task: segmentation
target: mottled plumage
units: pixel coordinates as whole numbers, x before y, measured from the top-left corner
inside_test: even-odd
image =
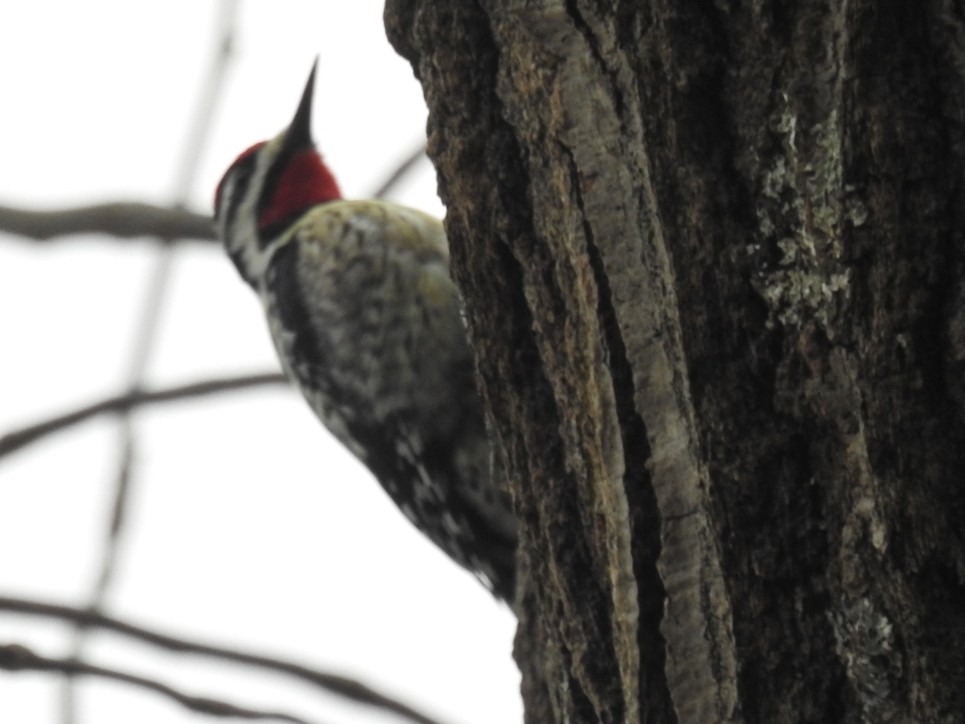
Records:
[[[380,200],[340,200],[337,184],[315,150],[308,131],[314,70],[294,120],[287,130],[268,143],[256,145],[241,155],[221,180],[216,200],[216,222],[227,251],[243,276],[260,296],[282,365],[326,427],[367,466],[408,519],[456,561],[484,578],[498,595],[511,601],[514,587],[515,525],[505,487],[492,479],[491,458],[456,289],[448,273],[448,247],[441,222],[417,210]]]

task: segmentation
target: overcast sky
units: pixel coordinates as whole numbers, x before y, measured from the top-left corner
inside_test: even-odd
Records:
[[[330,439],[299,397],[287,390],[273,389],[151,408],[136,416],[137,452],[129,522],[107,609],[113,615],[179,635],[268,653],[355,676],[453,723],[521,721],[517,673],[510,654],[515,620],[472,577],[454,566],[405,521],[371,477]],[[180,196],[174,182],[213,54],[218,1],[183,0],[155,3],[35,1],[0,8],[0,91],[4,100],[0,154],[0,204],[45,208],[120,199],[167,203]],[[379,0],[255,1],[242,2],[226,85],[189,194],[191,207],[207,211],[221,172],[242,149],[281,130],[293,112],[313,58],[320,56],[314,125],[317,142],[348,197],[366,196],[424,138],[425,104],[409,67],[385,42]],[[122,391],[147,285],[160,253],[153,242],[76,237],[43,246],[0,234],[0,433]],[[117,425],[102,419],[0,460],[0,593],[82,606],[93,584],[105,538],[118,446]],[[158,387],[277,367],[257,300],[214,244],[180,245],[147,380]],[[285,710],[323,722],[386,722],[398,720],[337,703],[307,687],[95,635],[87,654],[93,662],[152,676],[192,694],[218,696],[243,705]],[[85,682],[80,686],[79,723],[207,721],[162,698],[111,683]],[[47,724],[57,721],[57,681],[46,674],[0,674],[0,722]],[[67,654],[66,628],[0,613],[0,643],[22,643],[47,656]],[[426,162],[395,199],[441,215],[431,168]]]

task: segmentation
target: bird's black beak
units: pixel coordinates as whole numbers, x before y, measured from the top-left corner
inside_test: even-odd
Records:
[[[318,60],[317,57],[313,65],[296,112],[285,134],[283,149],[292,151],[311,146],[313,142],[311,132],[311,114],[316,71]]]

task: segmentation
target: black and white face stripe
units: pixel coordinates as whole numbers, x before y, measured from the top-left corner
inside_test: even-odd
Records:
[[[215,203],[216,230],[226,250],[242,277],[253,287],[257,287],[263,275],[267,262],[264,244],[260,237],[258,226],[259,209],[265,189],[265,182],[270,170],[277,163],[284,133],[271,141],[252,148],[249,153],[242,155],[226,173],[219,187]]]
[[[237,213],[237,207],[246,192],[257,164],[257,151],[253,151],[238,158],[225,174],[218,190],[215,201],[215,217],[219,220],[232,217]]]

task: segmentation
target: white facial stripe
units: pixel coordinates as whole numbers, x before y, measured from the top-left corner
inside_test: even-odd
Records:
[[[234,174],[230,174],[223,182],[219,199],[218,212],[216,220],[218,226],[217,230],[220,239],[224,240],[229,238],[227,234],[228,230],[230,215],[230,209],[232,208],[237,180]]]
[[[259,249],[257,208],[267,174],[277,156],[282,140],[282,134],[277,136],[256,152],[255,157],[256,164],[246,187],[244,195],[231,213],[233,200],[236,190],[236,179],[230,179],[228,187],[224,189],[225,198],[222,203],[229,212],[230,218],[226,218],[221,232],[223,238],[228,240],[227,245],[230,252],[240,260],[246,271],[247,279],[259,284],[265,272],[268,257],[267,250]]]

